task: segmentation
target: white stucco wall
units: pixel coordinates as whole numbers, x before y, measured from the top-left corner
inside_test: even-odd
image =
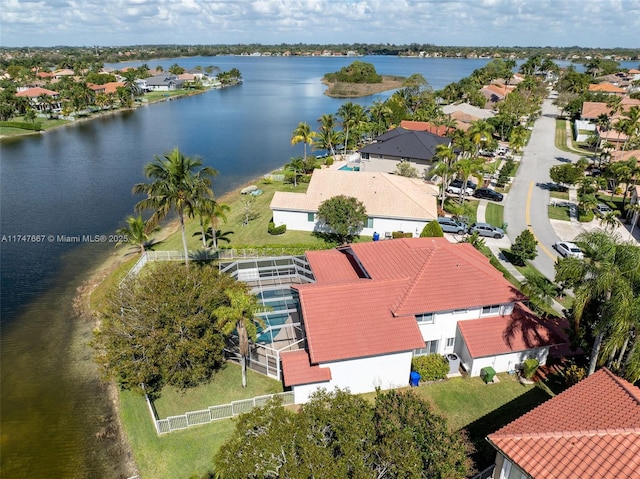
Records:
[[[376,386],[383,390],[408,386],[411,367],[412,351],[380,356],[376,356],[321,364],[320,367],[330,367],[332,379],[328,382],[292,387],[296,404],[306,403],[313,392],[320,388],[324,388],[330,391],[337,387],[341,389],[349,389],[351,393],[357,394],[376,391]]]
[[[372,228],[364,227],[360,234],[364,236],[373,236],[374,232],[378,232],[383,239],[386,232],[400,231],[413,233],[414,237],[418,237],[428,221],[424,220],[398,219],[373,217],[373,224]],[[308,221],[308,212],[302,212],[282,210],[272,210],[274,225],[279,226],[285,224],[288,230],[305,231],[311,232],[316,230],[317,226],[317,221],[312,222]]]
[[[363,159],[360,163],[360,167],[361,171],[376,172],[383,172],[392,173],[396,171],[396,166],[401,161],[397,159],[379,158],[371,154],[369,159]],[[429,169],[431,166],[430,162],[424,162],[408,161],[417,171],[419,176],[423,175],[425,169]]]

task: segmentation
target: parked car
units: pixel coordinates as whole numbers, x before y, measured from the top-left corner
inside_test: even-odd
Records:
[[[468,226],[464,223],[454,218],[448,217],[438,217],[437,220],[440,226],[444,232],[460,234],[465,234],[468,230]]]
[[[445,190],[447,193],[459,195],[460,194],[462,190],[462,186],[461,182],[456,183],[454,180]],[[462,194],[465,195],[471,195],[474,193],[474,189],[470,187],[466,187],[463,192]]]
[[[569,256],[581,259],[584,257],[583,253],[578,246],[571,242],[559,241],[554,244],[554,247],[559,254],[563,257],[569,257]]]
[[[504,237],[504,230],[502,229],[486,223],[473,223],[469,229],[469,233],[477,232],[481,236],[491,237],[496,239]]]
[[[473,196],[478,198],[487,199],[495,201],[502,201],[504,197],[501,193],[495,191],[495,190],[488,188],[479,188],[474,192]]]
[[[461,179],[454,179],[450,184],[450,186],[459,187],[457,188],[461,187],[463,183]],[[477,184],[470,180],[467,180],[467,187],[472,189],[474,190],[477,188]]]
[[[608,205],[600,203],[598,203],[595,209],[596,214],[603,215],[604,215],[612,211],[612,210]]]

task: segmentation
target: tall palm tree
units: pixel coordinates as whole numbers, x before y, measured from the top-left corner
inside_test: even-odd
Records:
[[[585,257],[583,261],[562,261],[558,264],[557,273],[573,279],[575,300],[572,309],[572,317],[576,331],[579,331],[582,323],[586,322],[594,337],[588,374],[592,375],[600,361],[601,348],[606,337],[621,324],[631,324],[636,309],[634,303],[640,282],[640,248],[628,243],[622,243],[619,237],[599,230],[579,234],[575,241],[584,252]]]
[[[138,247],[138,251],[142,255],[150,244],[150,234],[159,230],[159,226],[153,226],[149,223],[144,221],[141,215],[136,216],[129,216],[126,220],[127,226],[119,229],[115,232],[119,236],[124,237],[115,244],[118,246],[124,243]]]
[[[473,154],[477,155],[482,145],[483,145],[490,141],[492,137],[494,131],[494,127],[489,123],[485,120],[480,119],[472,122],[467,134],[474,146]]]
[[[250,340],[255,342],[257,338],[258,326],[264,329],[265,323],[257,314],[266,310],[264,307],[260,306],[256,296],[250,294],[247,287],[244,283],[238,283],[224,292],[228,299],[228,304],[217,308],[214,313],[217,319],[218,325],[223,334],[230,335],[236,330],[239,341],[239,351],[241,359],[242,373],[242,387],[247,388],[247,377],[246,372],[249,353]]]
[[[335,130],[336,124],[336,117],[332,114],[324,114],[317,120],[320,124],[316,143],[318,148],[326,150],[331,152],[331,156],[335,156],[335,146],[341,141],[341,137],[338,131]]]
[[[179,218],[186,265],[188,265],[188,251],[184,218],[186,212],[193,211],[193,203],[199,197],[214,197],[211,188],[211,179],[217,175],[217,171],[210,167],[202,167],[202,162],[199,158],[184,156],[177,147],[162,157],[154,156],[154,161],[146,165],[144,169],[146,177],[153,180],[149,183],[140,183],[133,186],[133,193],[142,193],[148,196],[136,204],[135,209],[141,211],[149,208],[155,210],[149,220],[151,225],[155,226],[167,216],[171,210],[175,210]]]
[[[311,127],[305,122],[300,122],[292,134],[291,145],[299,144],[301,141],[304,145],[304,160],[306,163],[307,155],[307,145],[313,145],[314,139],[318,136],[316,132],[311,130]]]
[[[640,216],[640,203],[633,204],[629,204],[625,206],[625,208],[630,216],[631,225],[630,234],[633,235],[634,228],[638,223]]]
[[[203,248],[207,248],[207,233],[210,225],[211,237],[212,242],[211,247],[217,251],[217,229],[220,219],[225,222],[227,221],[226,212],[230,211],[229,205],[217,201],[211,197],[196,197],[192,205],[193,211],[190,213],[199,217],[200,232]]]
[[[440,194],[441,204],[441,208],[444,208],[444,204],[446,197],[445,191],[448,185],[450,176],[455,172],[452,166],[456,159],[456,155],[451,146],[441,144],[436,147],[434,159],[437,163],[432,171],[433,175],[437,175],[442,178]]]
[[[456,174],[462,181],[462,187],[460,188],[459,201],[462,205],[464,201],[464,193],[467,182],[471,177],[475,177],[480,184],[482,180],[482,173],[485,169],[484,159],[480,158],[462,158],[454,163],[452,167]]]
[[[350,102],[344,102],[338,110],[338,115],[342,120],[341,122],[345,137],[343,153],[345,154],[350,140],[350,133],[357,125],[357,120],[363,112],[363,109],[361,105]]]

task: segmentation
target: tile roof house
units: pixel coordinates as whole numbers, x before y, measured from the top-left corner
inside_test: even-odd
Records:
[[[480,375],[480,367],[491,366],[498,372],[509,371],[527,358],[536,357],[544,364],[550,346],[562,342],[553,328],[533,315],[521,302],[525,297],[491,266],[487,258],[467,243],[454,244],[443,238],[413,238],[353,244],[330,250],[306,252],[306,258],[317,282],[291,286],[298,292],[301,319],[306,335],[306,350],[281,353],[284,385],[293,389],[296,403],[304,403],[317,388],[349,388],[353,394],[408,385],[412,356],[437,353],[460,359],[464,368],[473,375]]]
[[[596,84],[590,84],[588,91],[591,92],[597,92],[610,94],[623,95],[627,91],[624,89],[619,87],[612,84],[608,82],[604,82]]]
[[[481,88],[480,92],[487,100],[488,104],[494,104],[503,99],[517,87],[512,85],[496,84],[491,84]]]
[[[480,119],[486,119],[491,118],[496,115],[493,111],[486,109],[476,107],[467,103],[463,103],[459,104],[453,104],[443,107],[443,112],[448,115],[454,120],[456,121],[456,127],[461,130],[466,131],[470,128],[472,123]]]
[[[317,212],[321,203],[335,196],[344,195],[355,197],[364,204],[369,218],[360,234],[372,237],[375,231],[381,233],[397,231],[410,232],[418,236],[427,223],[437,218],[437,187],[417,178],[409,178],[385,173],[346,171],[323,169],[315,169],[306,193],[280,192],[275,193],[270,205],[275,226],[286,225],[289,230],[308,231],[323,231],[326,227],[317,217]]]
[[[369,171],[394,172],[397,164],[404,161],[410,163],[422,173],[422,170],[431,166],[432,159],[435,155],[437,146],[441,144],[450,145],[451,139],[425,131],[416,131],[398,127],[375,138],[372,143],[359,150],[360,156],[363,161],[360,168]]]
[[[16,93],[16,97],[26,97],[33,108],[40,111],[44,111],[49,109],[55,110],[59,110],[61,107],[59,96],[59,92],[39,87],[34,87],[21,90]],[[41,103],[40,98],[41,95],[49,96],[51,101],[46,104]]]
[[[108,94],[111,93],[115,93],[119,87],[125,87],[125,82],[110,82],[100,85],[93,84],[89,83],[88,87],[97,94],[100,93]]]
[[[430,122],[417,121],[407,120],[401,120],[400,127],[407,130],[418,131],[426,131],[435,134],[439,136],[445,136],[450,133],[451,133],[456,129],[441,125],[436,125]]]
[[[603,368],[594,374],[556,396],[487,437],[487,441],[497,449],[496,464],[493,475],[493,479],[540,479],[611,478],[640,479],[640,389]]]

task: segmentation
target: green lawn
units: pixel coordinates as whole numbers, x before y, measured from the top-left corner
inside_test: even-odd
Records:
[[[549,394],[541,388],[534,385],[521,385],[515,376],[504,374],[497,374],[501,382],[487,385],[479,377],[469,378],[453,378],[442,382],[424,385],[414,389],[416,393],[432,402],[437,412],[443,415],[453,429],[465,429],[476,449],[473,458],[479,471],[487,467],[494,461],[495,450],[485,441],[485,437],[550,398]]]
[[[565,200],[569,200],[569,195],[568,191],[551,191],[550,193],[550,197]]]
[[[154,402],[158,414],[161,419],[171,416],[183,414],[187,412],[205,409],[210,406],[230,403],[236,400],[252,398],[258,396],[282,392],[282,383],[278,381],[252,371],[248,370],[247,388],[241,388],[241,367],[234,363],[228,362],[224,368],[216,374],[210,383],[182,392],[174,388],[165,388],[160,398]]]
[[[241,195],[239,190],[230,193],[219,199],[220,202],[229,205],[231,209],[227,214],[227,223],[221,222],[219,226],[221,233],[219,240],[219,247],[231,246],[280,245],[293,245],[302,244],[319,247],[325,244],[324,240],[317,238],[308,232],[296,231],[287,231],[281,235],[272,236],[268,232],[268,225],[272,218],[272,214],[269,205],[276,191],[282,191],[304,193],[308,187],[308,183],[298,183],[296,188],[291,184],[280,182],[265,182],[261,180],[255,183],[264,193],[257,196]],[[190,250],[202,249],[199,221],[191,219],[187,224],[187,230],[188,246]],[[161,250],[182,251],[181,234],[173,234],[154,249]],[[244,219],[245,205],[242,203],[251,202],[250,208],[256,217],[244,225]]]
[[[122,391],[120,395],[120,413],[133,455],[142,477],[146,479],[163,479],[167,478],[186,479],[193,477],[203,477],[205,473],[212,471],[212,457],[233,432],[236,423],[231,419],[221,420],[184,430],[158,436],[152,423],[145,399],[129,391]]]
[[[485,216],[486,222],[494,226],[502,228],[504,224],[503,214],[504,210],[503,206],[498,204],[489,202],[486,209]]]
[[[566,221],[570,221],[570,211],[568,207],[560,206],[551,206],[551,204],[548,208],[548,215],[549,219],[561,220]]]

